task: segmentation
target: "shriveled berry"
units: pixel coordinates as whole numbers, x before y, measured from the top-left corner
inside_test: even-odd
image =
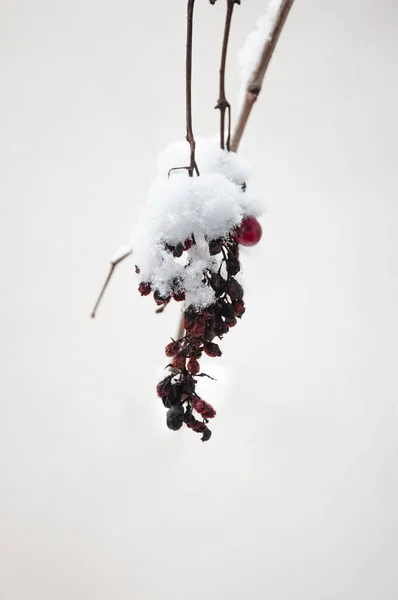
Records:
[[[175,431],[179,430],[182,426],[183,422],[184,409],[181,405],[177,405],[172,407],[167,411],[166,416],[166,422],[168,428]]]
[[[204,442],[208,441],[211,437],[212,433],[210,429],[207,427],[206,427],[201,438],[201,441]]]
[[[241,230],[240,235],[238,235],[236,239],[241,245],[248,246],[252,246],[258,243],[262,236],[262,229],[260,224],[257,219],[253,216],[248,216],[242,221],[241,226]]]
[[[244,314],[245,310],[245,305],[243,301],[244,300],[233,301],[233,306],[235,313],[236,317],[240,317]]]
[[[231,320],[235,318],[235,313],[234,309],[232,305],[225,301],[223,304],[222,309],[222,313],[226,320]]]
[[[210,404],[203,400],[199,398],[195,397],[192,402],[192,406],[196,412],[197,412],[203,417],[206,419],[214,418],[216,414],[216,412],[212,406]]]
[[[135,266],[135,272],[136,274],[140,274],[140,269],[136,264]]]
[[[220,240],[211,240],[209,243],[209,251],[210,255],[215,255],[220,253],[222,249],[222,241]]]
[[[206,325],[206,321],[203,315],[198,314],[196,318],[192,323],[188,323],[184,320],[184,327],[190,336],[199,338],[203,336],[205,329]]]
[[[173,359],[172,363],[175,368],[181,370],[183,370],[185,367],[186,361],[186,357],[181,354],[177,354]]]
[[[234,255],[230,254],[226,262],[227,270],[230,276],[231,275],[236,275],[240,270],[240,265],[239,261]]]
[[[138,289],[140,293],[142,296],[146,296],[150,294],[151,292],[151,288],[150,283],[146,282],[141,282],[138,287]]]
[[[204,345],[204,351],[208,356],[213,357],[219,357],[223,354],[222,353],[217,343],[207,342]]]
[[[177,341],[172,341],[172,342],[165,346],[165,353],[167,357],[174,357],[179,351],[180,347],[180,343]]]
[[[227,292],[230,297],[232,301],[238,301],[242,300],[244,294],[243,289],[243,288],[239,282],[233,278],[231,278],[228,283],[227,286]]]
[[[221,295],[225,292],[226,288],[226,280],[218,273],[212,273],[210,277],[210,285],[214,291],[217,297]]]
[[[198,374],[200,370],[200,366],[198,361],[196,357],[192,355],[188,361],[187,368],[189,372],[193,375],[197,375]]]
[[[226,324],[229,328],[234,327],[237,323],[237,319],[235,318],[231,319],[226,320]]]
[[[170,394],[172,390],[172,386],[171,382],[172,376],[167,376],[166,378],[159,382],[156,388],[157,392],[157,395],[161,398],[166,395]]]

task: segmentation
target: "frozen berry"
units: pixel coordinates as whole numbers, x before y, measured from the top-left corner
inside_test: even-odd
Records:
[[[161,294],[156,290],[155,289],[154,295],[154,299],[157,305],[162,305],[167,304],[170,300],[170,295],[168,296],[161,296]]]
[[[248,216],[242,221],[241,226],[241,230],[240,235],[236,238],[238,242],[242,245],[247,246],[252,246],[258,243],[262,236],[262,229],[260,224],[257,219],[253,216]]]
[[[185,251],[191,248],[193,244],[193,240],[191,238],[187,238],[184,243],[184,249]]]
[[[222,244],[221,240],[211,240],[209,243],[209,251],[210,255],[215,255],[220,253],[222,249]]]
[[[183,253],[184,249],[184,248],[183,244],[180,243],[176,245],[173,251],[173,256],[177,258],[181,257]]]
[[[146,282],[141,282],[139,285],[138,289],[140,293],[142,296],[146,296],[150,294],[151,292],[151,288],[150,283]]]
[[[183,291],[179,291],[181,292],[175,292],[173,293],[173,297],[175,301],[180,302],[185,300],[185,292]]]

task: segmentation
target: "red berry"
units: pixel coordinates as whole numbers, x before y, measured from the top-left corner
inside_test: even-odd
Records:
[[[180,302],[185,300],[185,292],[183,291],[179,292],[175,292],[173,293],[173,297],[175,301]]]
[[[184,250],[187,250],[191,248],[193,244],[193,240],[191,238],[187,238],[184,243]]]
[[[178,355],[174,357],[172,363],[174,368],[181,370],[185,369],[186,359],[183,355],[179,354]]]
[[[170,343],[165,347],[165,353],[167,357],[174,357],[178,352],[180,348],[180,346],[179,342],[174,341]]]
[[[200,370],[200,366],[198,361],[196,357],[193,356],[192,355],[188,361],[187,368],[189,372],[193,375],[197,375],[198,374]]]
[[[139,285],[138,289],[139,291],[142,296],[146,296],[150,294],[151,292],[151,287],[149,283],[147,282],[141,282]]]
[[[214,409],[210,404],[199,398],[194,398],[192,401],[192,406],[196,412],[197,412],[203,417],[209,419],[215,417],[216,413]]]
[[[235,313],[237,317],[241,317],[244,314],[245,310],[245,305],[243,301],[242,300],[238,300],[238,301],[233,302],[233,306]]]
[[[219,347],[216,343],[208,342],[207,341],[204,345],[204,351],[208,356],[213,357],[220,357],[222,353]]]
[[[262,236],[262,229],[260,224],[257,219],[253,216],[247,216],[242,222],[240,228],[241,228],[240,235],[236,238],[238,242],[242,245],[247,246],[252,246],[258,243]]]

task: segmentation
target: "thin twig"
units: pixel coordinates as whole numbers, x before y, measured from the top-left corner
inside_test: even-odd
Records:
[[[188,169],[189,175],[192,178],[194,170],[198,176],[199,172],[195,159],[195,142],[192,125],[192,52],[193,30],[193,16],[195,0],[188,0],[187,13],[187,29],[186,52],[186,139],[190,145],[190,164]]]
[[[258,64],[248,82],[245,98],[232,139],[230,147],[232,151],[236,152],[247,124],[248,119],[254,104],[259,96],[264,78],[266,72],[282,30],[294,1],[295,0],[282,0],[280,8],[276,16],[269,38],[265,44]]]
[[[129,250],[115,260],[110,263],[111,264],[109,272],[98,297],[91,314],[91,318],[95,318],[98,307],[101,301],[105,291],[110,281],[116,266],[120,263],[132,253],[132,250]]]
[[[235,4],[240,4],[240,0],[227,0],[227,7],[225,23],[221,58],[219,86],[219,98],[215,108],[220,110],[220,146],[223,150],[225,147],[225,115],[228,110],[228,131],[226,143],[226,148],[229,152],[231,125],[231,106],[226,97],[225,88],[225,74],[227,53],[233,9]]]

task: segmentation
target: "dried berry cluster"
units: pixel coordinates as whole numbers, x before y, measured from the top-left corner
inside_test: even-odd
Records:
[[[207,441],[211,435],[206,423],[217,414],[212,406],[200,398],[196,393],[197,377],[201,376],[199,360],[204,353],[211,357],[221,357],[221,349],[213,340],[217,338],[221,339],[245,312],[242,287],[235,277],[240,270],[238,238],[242,235],[240,227],[233,231],[226,240],[211,240],[208,244],[210,256],[220,256],[218,271],[205,270],[202,283],[213,289],[215,298],[215,302],[200,311],[189,305],[183,314],[183,327],[186,333],[183,337],[168,344],[165,349],[166,356],[173,359],[169,366],[172,373],[158,384],[157,392],[167,410],[167,426],[174,431],[180,429],[184,423],[190,428],[202,435],[202,441]],[[161,298],[156,289],[153,294],[156,303],[165,305],[173,298],[178,301],[184,300],[184,292],[178,287],[178,282],[174,282],[174,290],[170,296]],[[182,252],[196,243],[194,236],[184,244],[167,248],[176,257],[181,256]],[[151,293],[151,285],[147,282],[141,282],[138,289],[143,296]],[[201,422],[194,416],[193,411],[202,418]]]

